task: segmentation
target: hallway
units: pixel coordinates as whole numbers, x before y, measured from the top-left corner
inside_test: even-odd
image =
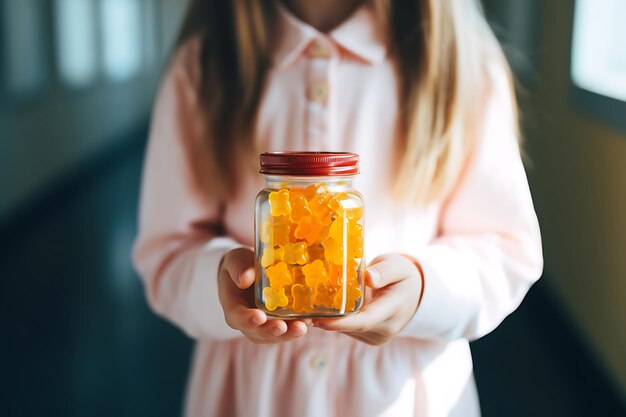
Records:
[[[6,338],[0,351],[0,368],[2,372],[2,414],[9,416],[179,416],[192,344],[181,332],[155,316],[147,307],[142,286],[131,268],[130,251],[136,227],[136,208],[145,131],[141,130],[133,140],[63,185],[30,209],[8,229],[0,230],[0,263],[2,270],[0,301],[2,328]],[[549,417],[626,416],[618,398],[563,319],[559,309],[554,305],[545,282],[541,282],[531,291],[519,310],[492,334],[472,345],[484,417]]]

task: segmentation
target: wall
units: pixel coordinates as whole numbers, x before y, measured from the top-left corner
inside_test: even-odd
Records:
[[[35,198],[78,166],[83,165],[125,139],[125,133],[147,120],[164,60],[167,55],[185,9],[186,1],[156,0],[140,0],[142,7],[142,19],[148,11],[152,14],[151,25],[146,24],[142,31],[144,61],[141,73],[125,81],[108,80],[101,73],[90,86],[75,88],[65,85],[59,78],[56,62],[54,39],[54,15],[49,2],[42,3],[46,8],[42,16],[45,43],[41,47],[41,54],[45,58],[36,60],[46,66],[44,73],[45,85],[39,91],[24,98],[14,97],[5,92],[0,98],[0,225],[8,222],[22,205]],[[40,26],[34,25],[33,30],[42,31]],[[21,27],[21,35],[30,33]],[[14,3],[7,3],[6,7],[13,7]]]
[[[610,127],[578,111],[569,99],[569,57],[573,4],[572,0],[561,2],[541,2],[542,21],[540,35],[539,73],[528,104],[525,108],[528,131],[526,149],[532,163],[529,174],[544,237],[546,266],[545,274],[586,339],[597,353],[600,361],[626,398],[626,137]]]

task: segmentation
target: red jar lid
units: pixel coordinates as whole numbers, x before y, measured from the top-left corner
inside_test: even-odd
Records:
[[[269,152],[260,154],[260,173],[272,175],[309,176],[331,176],[354,175],[359,173],[359,158],[358,154],[345,152]]]

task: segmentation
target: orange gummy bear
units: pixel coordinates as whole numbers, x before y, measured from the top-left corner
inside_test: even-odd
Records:
[[[283,246],[285,253],[284,257],[284,261],[290,264],[296,264],[303,265],[307,263],[309,259],[308,251],[307,250],[307,246],[305,242],[295,242],[297,243],[288,244]]]
[[[291,209],[290,220],[295,223],[304,217],[310,215],[310,211],[308,207],[308,203],[307,199],[303,193],[299,191],[292,190],[290,197],[290,203]]]
[[[290,232],[292,227],[287,216],[282,216],[273,218],[272,235],[272,245],[285,245],[289,243],[290,239]]]
[[[291,272],[293,279],[293,283],[296,284],[305,284],[305,277],[302,270],[302,266],[297,265],[293,265],[292,267],[291,265]]]
[[[291,212],[291,208],[290,201],[289,191],[285,189],[283,189],[274,192],[270,192],[269,197],[270,212],[272,216],[276,217],[281,216],[289,216]]]
[[[362,292],[358,287],[352,286],[346,286],[345,309],[341,309],[344,307],[343,301],[344,287],[340,287],[338,291],[335,295],[333,301],[333,307],[338,310],[349,311],[353,311],[356,306],[356,301],[362,296]]]
[[[328,268],[329,276],[329,281],[332,285],[337,286],[342,286],[344,281],[343,276],[343,265],[337,265],[331,263]],[[346,268],[346,280],[349,285],[358,286],[358,263],[352,259],[347,262]]]
[[[348,236],[348,256],[352,258],[361,258],[363,255],[363,239],[359,235],[355,236]]]
[[[336,210],[338,215],[343,217],[347,217],[348,221],[351,222],[355,222],[359,220],[362,216],[363,215],[363,211],[362,207],[357,206],[353,207],[342,207]]]
[[[311,245],[316,242],[319,235],[322,229],[322,223],[318,220],[311,216],[306,216],[299,221],[295,231],[295,237],[299,239],[306,239],[307,244]]]
[[[306,284],[315,289],[318,283],[328,282],[328,273],[325,267],[323,262],[320,260],[316,260],[302,267],[302,271],[305,277]]]
[[[314,288],[316,288],[313,294],[313,303],[318,306],[323,306],[329,308],[333,308],[333,302],[336,291],[327,281],[326,283],[320,283]]]
[[[311,200],[317,193],[317,189],[316,185],[309,185],[303,190],[302,191],[303,195],[308,199],[306,200]]]
[[[322,262],[325,258],[324,257],[324,246],[321,244],[315,244],[308,247],[309,259],[311,261],[318,259],[322,260]]]
[[[285,293],[285,289],[281,287],[279,291],[271,287],[267,287],[263,289],[263,297],[265,305],[268,311],[274,311],[278,307],[283,307],[287,306],[289,301]]]
[[[334,239],[339,242],[343,242],[343,237],[344,227],[347,227],[347,234],[350,236],[361,236],[363,228],[361,224],[355,222],[349,221],[346,222],[346,218],[339,216],[332,222],[329,229],[328,236]]]
[[[330,224],[330,220],[331,208],[327,206],[331,196],[330,194],[319,194],[310,200],[308,205],[309,209],[314,216],[319,220],[326,224]]]
[[[324,253],[326,260],[338,265],[342,264],[343,260],[343,249],[341,244],[332,238],[328,238],[324,240],[324,246],[325,248]]]
[[[312,296],[312,288],[300,284],[296,284],[292,286],[291,290],[293,298],[293,304],[292,309],[296,312],[308,312],[313,309]]]
[[[270,282],[270,287],[277,290],[283,287],[283,286],[291,284],[293,280],[292,276],[286,263],[284,262],[279,262],[279,263],[266,269],[266,274]]]

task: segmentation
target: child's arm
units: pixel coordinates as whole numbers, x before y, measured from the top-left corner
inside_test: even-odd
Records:
[[[306,324],[299,321],[268,320],[264,312],[254,308],[250,287],[254,281],[253,252],[230,237],[220,235],[222,228],[222,204],[216,197],[202,172],[201,165],[211,162],[205,153],[208,148],[201,145],[201,141],[205,140],[199,127],[203,116],[199,111],[196,86],[192,72],[195,51],[188,46],[178,54],[165,78],[155,107],[144,171],[141,198],[139,233],[135,244],[134,259],[136,267],[144,281],[149,303],[155,311],[180,327],[191,337],[206,339],[225,339],[244,336],[257,343],[273,343],[287,341],[305,334],[307,330]]]
[[[148,301],[155,311],[176,324],[192,337],[225,339],[240,335],[225,324],[218,298],[217,277],[218,264],[225,253],[242,245],[229,237],[218,237],[221,226],[220,202],[212,197],[210,189],[204,184],[194,157],[194,147],[198,147],[198,112],[194,101],[195,94],[186,63],[187,54],[179,53],[165,77],[159,93],[154,111],[143,175],[140,203],[139,233],[135,243],[134,258],[135,265],[145,284]]]
[[[517,308],[529,288],[540,276],[542,269],[542,253],[539,229],[517,143],[508,85],[503,71],[498,69],[492,73],[492,92],[486,105],[481,132],[467,168],[449,199],[442,213],[439,237],[420,252],[414,253],[423,272],[424,285],[421,303],[410,320],[398,312],[402,310],[392,304],[403,303],[416,307],[420,295],[416,288],[409,299],[402,293],[381,303],[372,303],[361,314],[334,322],[323,321],[324,328],[351,333],[383,333],[390,339],[389,330],[404,328],[398,335],[421,338],[434,338],[448,340],[459,338],[475,339],[491,331],[509,314]],[[416,283],[417,267],[412,274],[408,265],[400,256],[390,261],[396,265],[384,280],[391,285],[375,293],[374,300],[401,285],[407,287],[407,280]],[[394,314],[386,316],[380,313],[384,309]]]

